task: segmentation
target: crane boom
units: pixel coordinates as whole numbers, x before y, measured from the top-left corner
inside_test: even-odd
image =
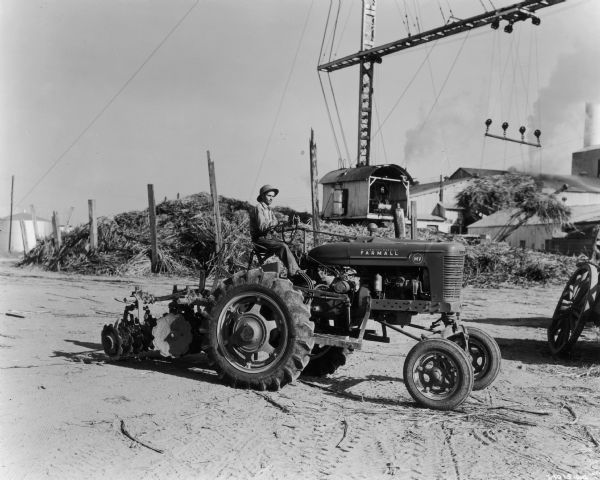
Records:
[[[360,65],[359,101],[358,166],[369,165],[372,101],[374,74],[374,63],[381,63],[384,56],[467,31],[489,25],[493,28],[498,28],[501,20],[507,22],[511,29],[505,31],[510,32],[514,23],[531,18],[533,23],[537,25],[541,22],[534,14],[537,10],[561,3],[567,0],[525,0],[506,7],[487,12],[462,20],[457,20],[427,31],[376,47],[374,46],[375,24],[375,0],[363,0],[363,14],[361,51],[318,66],[316,70],[328,73],[355,65]]]

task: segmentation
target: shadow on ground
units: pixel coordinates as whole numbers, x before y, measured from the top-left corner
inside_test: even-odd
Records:
[[[578,341],[575,345],[570,353],[564,356],[553,356],[550,351],[546,341],[544,340],[507,338],[496,337],[496,341],[500,347],[503,359],[518,361],[528,364],[546,364],[572,366],[579,366],[583,363],[596,365],[600,365],[600,343],[587,341]]]
[[[378,375],[369,375],[360,378],[352,377],[340,377],[336,378],[324,377],[314,377],[301,375],[299,381],[304,384],[324,390],[328,395],[339,396],[361,402],[366,402],[383,405],[405,407],[414,407],[417,405],[412,401],[403,401],[390,398],[359,395],[349,392],[352,388],[364,382],[374,381],[383,382],[397,382],[401,388],[404,388],[403,378]]]
[[[85,342],[81,342],[74,340],[65,340],[65,341],[87,349],[82,351],[74,352],[54,351],[52,357],[57,358],[63,358],[69,361],[89,364],[94,363],[138,370],[152,371],[194,380],[204,381],[215,384],[220,383],[217,374],[210,366],[210,362],[205,354],[190,355],[183,358],[170,359],[161,357],[155,351],[150,355],[139,357],[131,357],[119,359],[110,359],[104,352],[101,344]]]
[[[475,324],[505,326],[540,328],[546,329],[549,325],[551,320],[549,317],[526,317],[522,318],[516,317],[518,318],[491,318],[473,319],[465,320],[465,325]]]

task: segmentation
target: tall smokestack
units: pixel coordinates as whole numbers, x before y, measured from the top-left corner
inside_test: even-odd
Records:
[[[600,145],[600,104],[586,103],[585,107],[586,117],[585,115],[584,134],[584,148],[597,145]]]

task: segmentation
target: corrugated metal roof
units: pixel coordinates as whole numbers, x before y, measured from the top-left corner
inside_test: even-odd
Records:
[[[576,193],[600,193],[600,178],[578,175],[558,175],[542,174],[535,177],[543,181],[543,189],[551,189],[555,191],[561,188],[566,184],[567,186],[566,191]]]
[[[499,227],[514,223],[510,217],[518,210],[514,209],[498,211],[468,226],[468,228],[474,227],[476,228],[495,227]],[[584,205],[580,206],[571,206],[571,216],[570,223],[595,222],[600,222],[600,205]],[[543,223],[536,215],[526,222],[527,225],[538,225]]]
[[[461,171],[462,171],[473,177],[482,177],[496,175],[500,175],[509,173],[508,171],[504,170],[485,169],[479,168],[474,168],[460,167],[449,177],[452,178],[456,175]]]
[[[373,165],[351,168],[340,169],[329,172],[322,177],[319,183],[326,184],[344,182],[351,182],[365,180],[372,176],[396,179],[401,179],[404,175],[412,185],[413,179],[405,169],[395,164],[388,164],[386,165]]]
[[[446,219],[442,217],[436,215],[430,214],[425,214],[419,213],[418,216],[417,220],[420,221],[431,221],[440,222],[442,223],[446,221]]]
[[[436,182],[432,182],[423,184],[418,184],[411,186],[410,193],[414,196],[422,194],[430,193],[434,191],[438,191],[439,189],[440,181]],[[443,186],[447,186],[462,182],[466,183],[472,180],[469,178],[458,178],[456,179],[448,179],[443,181]]]

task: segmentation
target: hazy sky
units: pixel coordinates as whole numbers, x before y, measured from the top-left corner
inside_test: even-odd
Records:
[[[87,199],[95,198],[99,216],[147,207],[147,183],[154,184],[157,200],[209,190],[206,151],[210,150],[216,171],[219,194],[253,201],[261,184],[272,183],[282,189],[277,203],[300,209],[310,209],[308,141],[311,127],[316,131],[319,175],[339,167],[338,148],[345,164],[355,164],[357,136],[358,66],[321,76],[334,121],[338,145],[330,125],[317,71],[328,13],[330,18],[322,57],[324,61],[359,51],[361,0],[0,0],[0,217],[9,214],[11,175],[15,176],[15,211],[24,211],[33,203],[39,216],[49,217],[54,209],[65,219],[71,205],[75,210],[70,223],[87,222]],[[538,11],[541,26],[521,21],[510,34],[487,27],[384,58],[375,71],[375,107],[372,164],[398,163],[423,183],[462,167],[505,168],[570,174],[571,152],[582,148],[585,101],[600,102],[600,0],[568,0],[563,4]],[[442,25],[451,16],[463,18],[515,2],[499,0],[377,0],[376,45]],[[527,125],[529,135],[537,128],[542,129],[542,150],[483,137],[486,117],[494,120],[490,133],[501,134],[500,123],[509,121],[509,137],[518,137],[518,126]],[[342,136],[329,86],[331,80],[343,130]]]

